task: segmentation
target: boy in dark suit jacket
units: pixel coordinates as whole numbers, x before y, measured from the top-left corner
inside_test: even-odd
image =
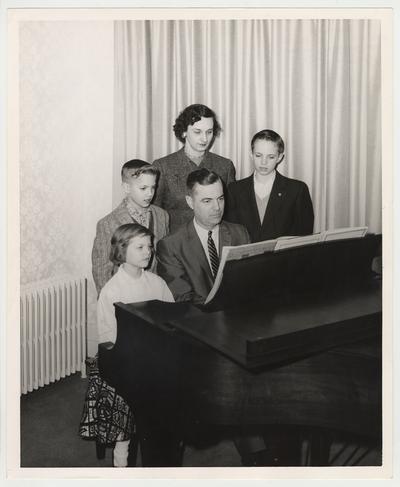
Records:
[[[250,177],[231,183],[228,189],[228,208],[226,217],[228,221],[239,223],[246,227],[250,235],[252,242],[274,239],[283,236],[299,236],[313,233],[314,217],[313,207],[308,188],[304,182],[288,178],[279,173],[276,168],[282,161],[284,157],[284,143],[280,135],[271,130],[262,130],[253,136],[251,143],[251,156],[255,169],[254,173]]]
[[[211,289],[218,269],[219,257],[223,246],[248,244],[250,241],[248,233],[243,226],[222,221],[224,209],[224,194],[221,178],[214,172],[203,168],[188,174],[186,202],[194,212],[194,218],[180,227],[177,231],[161,240],[158,245],[157,252],[157,272],[167,283],[176,301],[192,301],[196,303],[203,303]]]
[[[110,259],[111,239],[114,232],[119,226],[129,223],[138,223],[150,229],[155,237],[154,244],[169,233],[169,217],[167,212],[161,208],[151,204],[154,195],[158,171],[150,164],[137,158],[124,164],[121,171],[122,183],[126,196],[119,206],[97,223],[96,234],[92,251],[92,272],[98,294],[109,279],[114,275],[118,268]],[[155,260],[154,257],[150,267],[151,272],[155,270]]]

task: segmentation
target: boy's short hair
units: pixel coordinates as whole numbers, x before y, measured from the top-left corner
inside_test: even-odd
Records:
[[[148,236],[154,238],[153,234],[150,230],[143,226],[137,223],[130,223],[119,226],[114,232],[111,239],[111,246],[109,258],[115,265],[119,265],[126,262],[126,251],[132,238],[139,236]]]
[[[132,178],[137,178],[143,174],[149,174],[153,175],[157,177],[159,174],[159,170],[147,162],[139,159],[134,159],[125,163],[122,167],[121,172],[121,176],[122,182],[129,183]]]
[[[173,126],[173,130],[178,140],[184,144],[186,139],[183,137],[183,133],[187,131],[188,126],[193,124],[199,121],[202,117],[207,118],[213,118],[213,139],[218,136],[221,131],[221,127],[217,119],[215,112],[206,106],[201,104],[192,104],[184,109],[177,117]]]
[[[213,184],[218,181],[222,182],[220,176],[216,173],[205,168],[195,170],[188,175],[186,184],[187,194],[190,195],[192,194],[195,184],[205,185],[209,185]]]
[[[260,131],[254,135],[251,141],[251,149],[253,153],[253,151],[256,140],[264,140],[274,142],[277,146],[280,154],[284,152],[284,142],[280,135],[272,130],[268,129],[263,129],[265,130]]]

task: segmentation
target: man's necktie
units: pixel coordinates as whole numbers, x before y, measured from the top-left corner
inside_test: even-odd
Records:
[[[219,263],[219,259],[218,255],[214,241],[212,237],[212,231],[208,231],[208,241],[207,239],[208,246],[208,251],[211,264],[212,272],[215,279],[216,276],[218,271]]]

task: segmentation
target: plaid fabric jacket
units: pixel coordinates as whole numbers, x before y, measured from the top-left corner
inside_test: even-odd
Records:
[[[115,230],[121,225],[134,222],[127,209],[125,200],[121,204],[97,223],[96,234],[92,251],[92,272],[98,295],[104,285],[115,273],[118,267],[113,264],[109,259],[111,244],[111,238]],[[152,229],[155,237],[154,246],[158,241],[169,233],[169,217],[167,212],[158,206],[150,205],[150,209],[152,218]],[[153,259],[149,270],[155,272],[155,257]]]

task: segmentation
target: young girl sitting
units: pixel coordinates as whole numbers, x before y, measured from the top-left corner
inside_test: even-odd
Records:
[[[117,335],[117,326],[113,304],[117,302],[128,303],[139,302],[156,299],[161,301],[174,302],[173,297],[164,280],[151,272],[144,270],[148,265],[152,255],[152,242],[153,236],[151,231],[139,224],[124,224],[116,229],[111,240],[110,260],[119,267],[117,273],[105,284],[100,293],[97,308],[97,318],[99,343],[110,341],[114,343]],[[127,404],[121,396],[98,375],[96,363],[91,372],[80,428],[80,436],[87,439],[95,439],[99,443],[105,445],[115,443],[113,454],[113,465],[120,467],[127,467],[129,444],[133,421],[131,412]],[[107,418],[112,418],[112,424],[107,424]]]

